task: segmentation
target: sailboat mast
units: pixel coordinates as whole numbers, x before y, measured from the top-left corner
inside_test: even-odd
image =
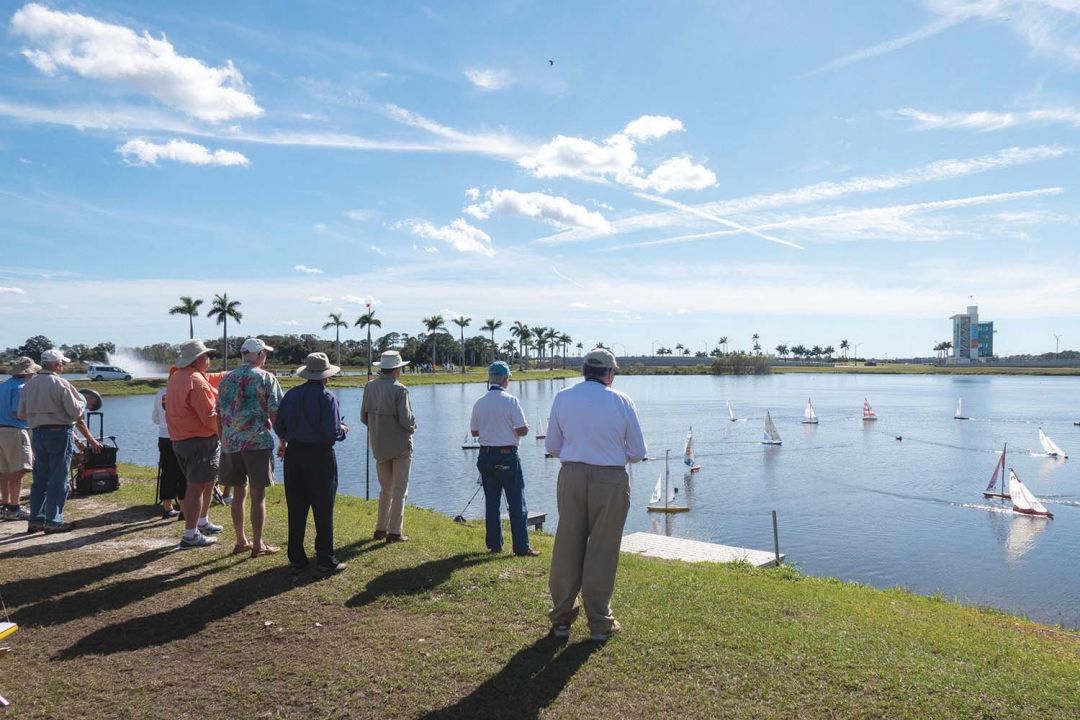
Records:
[[[1006,460],[1007,442],[1003,444],[1001,472],[1001,478],[1002,486],[1000,490],[1001,497],[1000,498],[1001,503],[1004,504],[1005,500],[1004,495],[1005,495],[1006,479],[1006,471],[1007,465]]]
[[[670,451],[668,448],[665,452],[665,462],[664,485],[664,502],[665,510],[668,508],[669,504],[668,485],[669,486],[670,465],[669,461]]]

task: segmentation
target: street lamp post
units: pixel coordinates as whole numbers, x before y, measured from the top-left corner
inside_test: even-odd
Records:
[[[1055,337],[1055,354],[1056,356],[1059,352],[1059,347],[1060,335],[1056,333],[1052,335]]]
[[[370,464],[371,456],[370,435],[367,428],[365,433],[366,455],[365,494],[365,500],[370,500]],[[369,383],[373,377],[372,368],[371,324],[370,320],[371,304],[370,301],[364,305],[368,315],[367,332],[367,340],[368,362],[367,375]]]
[[[858,356],[858,348],[859,344],[857,343],[850,343],[854,349],[854,360],[857,364]]]

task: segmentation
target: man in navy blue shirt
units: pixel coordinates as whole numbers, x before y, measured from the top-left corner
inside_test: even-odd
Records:
[[[330,363],[325,353],[311,353],[295,373],[309,382],[290,389],[281,400],[274,422],[274,430],[280,440],[278,455],[283,458],[284,484],[288,515],[288,556],[293,570],[299,572],[308,566],[309,560],[303,545],[309,509],[314,517],[316,562],[319,570],[330,574],[339,573],[347,568],[346,564],[338,561],[333,554],[333,516],[338,480],[334,443],[345,439],[348,428],[341,419],[337,398],[325,388],[327,379],[338,373],[340,368]]]

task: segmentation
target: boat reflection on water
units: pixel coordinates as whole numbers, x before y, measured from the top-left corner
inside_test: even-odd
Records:
[[[1014,567],[1024,564],[1023,559],[1035,546],[1037,539],[1050,524],[1043,518],[1026,516],[1010,512],[992,512],[987,514],[992,526],[995,537],[1002,543],[1005,551],[1005,558],[1009,565]],[[1009,507],[1007,500],[1003,507]]]

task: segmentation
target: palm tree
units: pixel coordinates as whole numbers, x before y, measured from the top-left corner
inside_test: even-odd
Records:
[[[681,351],[684,349],[684,345],[678,342],[675,346],[675,350],[677,351]]]
[[[726,355],[728,348],[728,336],[723,336],[719,338],[718,344],[723,346]]]
[[[811,355],[816,359],[820,357],[823,353],[823,350],[820,345],[814,345],[810,351]]]
[[[835,347],[828,345],[823,348],[823,352],[825,356],[831,360],[835,352]]]
[[[462,315],[452,320],[454,324],[458,325],[460,329],[461,343],[462,363],[461,363],[463,370],[465,367],[465,351],[464,332],[464,328],[471,323],[471,318]]]
[[[502,351],[505,353],[508,360],[512,359],[515,352],[518,351],[518,347],[512,339],[507,339],[501,347]]]
[[[340,366],[341,362],[341,358],[340,351],[341,347],[340,340],[340,328],[344,327],[347,328],[349,327],[348,323],[342,320],[342,313],[329,313],[330,321],[323,324],[322,329],[326,330],[332,327],[335,329],[336,359],[336,364]]]
[[[844,339],[840,342],[839,346],[842,351],[844,351],[844,356],[845,362],[849,356],[847,352],[850,346],[848,339]]]
[[[518,339],[519,353],[521,355],[523,364],[521,367],[523,370],[528,368],[528,356],[525,350],[527,344],[532,334],[531,330],[527,325],[520,321],[515,321],[509,331],[512,336]]]
[[[545,356],[544,347],[546,339],[547,328],[542,326],[539,326],[531,328],[537,350],[537,368],[542,370],[544,355]]]
[[[775,349],[778,355],[782,358],[786,357],[789,347],[785,344],[780,344],[775,347]]]
[[[432,371],[437,364],[437,345],[436,332],[445,328],[445,323],[444,318],[440,315],[436,314],[428,318],[423,319],[422,322],[431,335],[432,345]]]
[[[207,314],[207,318],[216,318],[216,323],[223,325],[222,360],[222,366],[223,370],[227,369],[228,349],[227,321],[230,316],[238,323],[242,320],[242,314],[237,308],[241,305],[241,301],[229,300],[227,293],[220,295],[215,295],[211,308]]]
[[[548,328],[544,335],[544,340],[551,349],[549,364],[553,370],[558,340],[560,333],[553,328]]]
[[[562,366],[564,370],[566,366],[566,358],[568,351],[568,345],[572,342],[572,338],[567,333],[561,333],[558,338],[558,342],[563,346],[563,359]]]
[[[760,335],[755,332],[752,336],[752,342],[753,348],[755,352],[760,352],[761,347],[759,343]]]
[[[501,320],[491,319],[487,319],[482,329],[491,333],[492,358],[492,362],[494,362],[496,349],[496,346],[494,338],[494,332],[504,324]]]
[[[371,327],[376,327],[381,328],[382,325],[381,320],[375,319],[375,310],[369,310],[368,312],[360,316],[353,325],[363,328],[367,327],[368,374],[371,375],[372,361]]]
[[[204,301],[200,299],[194,299],[189,296],[181,296],[179,305],[172,307],[169,311],[169,315],[187,315],[189,318],[189,339],[193,339],[193,317],[198,316],[198,308]]]

